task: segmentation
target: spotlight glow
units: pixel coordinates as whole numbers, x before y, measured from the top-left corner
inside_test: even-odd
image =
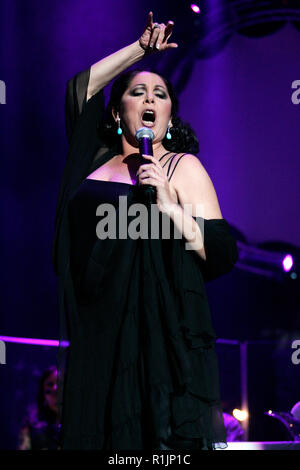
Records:
[[[289,272],[293,265],[293,259],[292,255],[289,254],[285,256],[282,262],[283,267],[284,271]]]
[[[239,421],[245,421],[248,417],[248,412],[246,410],[234,409],[232,413],[233,416]]]
[[[191,8],[195,14],[196,13],[199,14],[200,12],[200,8],[199,6],[195,4],[191,4]]]

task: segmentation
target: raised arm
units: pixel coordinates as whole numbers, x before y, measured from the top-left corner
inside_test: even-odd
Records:
[[[140,38],[135,42],[100,60],[87,69],[78,73],[67,82],[65,106],[65,111],[66,131],[69,143],[71,142],[79,117],[90,100],[94,102],[88,104],[89,113],[89,124],[90,128],[96,127],[104,116],[104,101],[103,88],[117,76],[145,56],[154,52],[163,51],[172,48],[177,47],[177,43],[167,43],[171,35],[174,23],[170,20],[166,26],[163,22],[159,24],[160,28],[156,28],[153,22],[153,13],[149,12],[146,26]]]
[[[71,79],[67,82],[65,104],[65,112],[66,134],[70,144],[79,117],[89,100],[94,96],[94,105],[88,105],[88,108],[94,108],[94,113],[89,112],[90,118],[94,124],[94,128],[104,117],[104,113],[105,107],[103,89],[106,85],[120,73],[138,61],[144,56],[146,52],[141,46],[138,41],[106,57],[85,70],[78,73]]]
[[[96,93],[103,88],[119,74],[143,58],[146,52],[140,45],[139,40],[123,48],[92,65],[90,69],[90,78],[87,91],[87,101]]]

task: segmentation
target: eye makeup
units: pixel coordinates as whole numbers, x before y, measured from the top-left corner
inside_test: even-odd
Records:
[[[144,90],[146,89],[145,85],[141,84],[137,84],[130,92],[130,96],[131,95],[135,96],[143,94],[138,90],[141,88]],[[159,91],[159,94],[156,96],[159,96],[161,98],[167,98],[167,95],[164,90],[166,89],[162,86],[158,85],[156,85],[154,89],[154,91]]]

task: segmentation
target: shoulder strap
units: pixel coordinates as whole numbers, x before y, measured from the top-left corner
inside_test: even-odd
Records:
[[[188,154],[186,153],[185,153],[179,157],[176,162],[172,172],[168,180],[169,181],[170,181],[173,175],[175,170],[178,163],[184,155]],[[170,167],[173,160],[176,155],[177,155],[179,154],[175,154],[171,160],[170,164],[169,164],[167,176],[169,173]]]
[[[171,163],[173,159],[177,154],[175,153],[173,156],[171,155],[172,156],[168,159],[167,160],[162,166],[162,167],[166,166],[167,163],[171,160],[171,161],[168,168],[167,175],[168,175],[170,168]],[[159,161],[166,155],[170,153],[171,153],[173,152],[168,152],[162,156],[159,160]]]
[[[173,160],[174,158],[177,154],[176,153],[167,161],[170,161],[167,172],[167,177],[169,174],[170,168]]]
[[[167,152],[160,157],[159,160],[160,162],[162,159],[162,158],[172,152],[169,151]],[[164,165],[163,164],[163,166],[164,166]]]
[[[170,168],[171,162],[172,164],[173,158],[178,154],[174,153],[176,154],[170,156],[167,160],[162,166],[163,169],[170,160],[169,168],[168,166],[167,176],[168,176]],[[162,158],[167,155],[173,152],[169,152],[165,153],[159,160],[160,162]]]

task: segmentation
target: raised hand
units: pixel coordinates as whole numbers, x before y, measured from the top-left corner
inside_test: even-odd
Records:
[[[177,43],[169,43],[167,42],[171,35],[173,30],[174,22],[169,20],[166,26],[164,23],[153,23],[153,13],[149,11],[146,27],[142,35],[139,40],[140,46],[148,52],[161,51],[168,49],[175,48],[179,47]]]

